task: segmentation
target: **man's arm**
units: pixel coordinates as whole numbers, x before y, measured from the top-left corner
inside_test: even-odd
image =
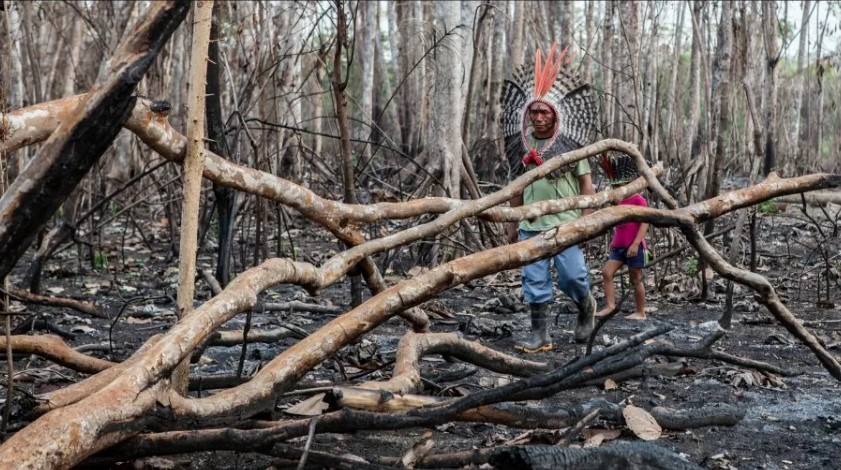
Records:
[[[514,243],[518,241],[518,230],[519,222],[508,222],[506,229],[507,238],[509,243]],[[514,196],[510,199],[509,204],[512,207],[518,207],[523,205],[523,198],[522,193],[518,195]]]
[[[595,192],[590,173],[586,173],[577,176],[579,184],[579,191],[581,195],[591,195],[595,194]],[[591,208],[587,208],[582,210],[582,215],[585,216],[590,214],[593,210]]]

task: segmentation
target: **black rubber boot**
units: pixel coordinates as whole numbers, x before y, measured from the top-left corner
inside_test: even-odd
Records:
[[[553,344],[549,333],[547,315],[548,303],[541,304],[530,304],[531,312],[531,326],[532,330],[530,339],[526,341],[519,341],[515,346],[515,350],[527,353],[533,353],[549,351],[553,350]]]
[[[574,330],[574,338],[576,342],[583,343],[587,341],[594,328],[594,317],[596,310],[596,304],[595,300],[589,292],[586,297],[577,303],[578,313]]]

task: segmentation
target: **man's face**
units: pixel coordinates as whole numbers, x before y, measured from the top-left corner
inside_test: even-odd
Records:
[[[556,118],[554,113],[550,106],[541,102],[534,102],[529,107],[528,115],[534,129],[533,136],[540,138],[550,138],[554,132]]]

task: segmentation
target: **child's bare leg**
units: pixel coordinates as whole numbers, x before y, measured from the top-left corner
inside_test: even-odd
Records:
[[[634,292],[635,302],[635,313],[625,318],[636,320],[642,320],[646,319],[645,308],[645,290],[642,278],[642,270],[639,268],[629,268],[629,275]]]
[[[614,276],[623,263],[617,260],[612,259],[607,261],[603,268],[603,285],[606,303],[605,308],[599,311],[594,315],[597,317],[603,317],[608,315],[615,309],[615,295]]]

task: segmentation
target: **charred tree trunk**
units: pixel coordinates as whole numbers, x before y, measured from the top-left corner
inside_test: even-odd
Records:
[[[721,176],[724,166],[724,162],[729,150],[731,112],[730,108],[731,94],[731,60],[733,36],[732,12],[733,2],[725,0],[721,6],[721,14],[718,31],[717,46],[713,75],[714,99],[714,106],[712,114],[713,124],[713,135],[715,139],[715,146],[714,159],[710,169],[708,182],[705,197],[707,199],[717,196],[721,185]],[[713,233],[715,226],[715,220],[711,219],[705,223],[704,230],[705,236]]]
[[[639,0],[627,0],[619,3],[618,8],[619,13],[618,20],[621,42],[619,49],[621,53],[614,59],[618,60],[621,75],[617,77],[619,108],[613,136],[640,145],[643,133],[641,127],[645,125],[642,120],[641,85],[643,76],[640,70],[640,9]]]
[[[595,53],[596,47],[594,42],[595,28],[594,14],[595,6],[595,0],[587,0],[585,8],[585,24],[583,41],[586,46],[586,52],[583,57],[581,66],[582,72],[582,78],[585,83],[593,83],[592,79],[593,75],[592,59]]]
[[[689,99],[687,112],[688,116],[682,130],[683,145],[679,148],[683,184],[686,201],[692,201],[692,176],[703,162],[696,160],[697,154],[694,148],[694,144],[698,130],[700,111],[700,106],[702,43],[701,16],[704,4],[702,0],[695,0],[692,6],[692,46],[690,64],[690,70]]]
[[[788,139],[789,146],[789,150],[788,154],[795,159],[801,159],[805,154],[805,150],[801,136],[800,125],[804,109],[803,99],[804,95],[805,83],[804,70],[806,62],[807,44],[809,20],[811,16],[811,0],[803,0],[803,7],[797,57],[797,67],[793,85],[792,124]]]
[[[776,151],[777,105],[777,94],[776,71],[780,56],[776,30],[777,26],[776,9],[776,0],[771,0],[762,3],[763,36],[765,49],[766,72],[763,104],[765,108],[764,118],[765,144],[765,153],[763,174],[768,175],[778,165]]]
[[[512,69],[515,69],[524,63],[524,30],[527,2],[521,1],[514,1],[513,8],[514,12],[510,30],[510,37],[511,55],[510,60]]]
[[[221,72],[221,61],[218,42],[219,38],[219,19],[220,11],[219,4],[215,2],[213,10],[208,56],[206,95],[206,115],[208,139],[207,144],[209,151],[231,159],[232,155],[224,129],[224,122],[222,114],[220,78]],[[231,189],[214,183],[213,188],[215,199],[215,207],[218,219],[218,241],[217,262],[215,277],[224,288],[231,279],[231,268],[234,228],[236,213],[237,192]]]
[[[609,138],[612,134],[615,119],[616,97],[614,93],[614,83],[615,79],[613,71],[615,63],[613,51],[614,33],[614,14],[615,4],[614,0],[606,0],[605,6],[602,47],[602,60],[605,65],[602,70],[603,83],[602,84],[604,115],[603,113],[604,125]]]
[[[344,202],[348,204],[356,203],[354,164],[352,158],[351,137],[347,113],[347,98],[345,92],[347,85],[346,77],[342,77],[342,51],[348,38],[347,33],[347,20],[344,9],[344,0],[335,0],[337,15],[337,33],[332,74],[332,85],[337,122],[341,137],[340,146],[344,195]],[[350,292],[352,305],[356,306],[362,303],[362,292],[361,275],[355,269],[350,275],[351,285]]]
[[[680,59],[682,52],[683,27],[685,12],[687,6],[686,2],[682,2],[679,8],[678,20],[675,30],[674,46],[671,63],[671,73],[669,79],[666,95],[666,104],[664,120],[665,124],[664,131],[664,136],[667,141],[667,161],[670,167],[680,168],[680,160],[678,156],[678,143],[681,136],[678,130],[681,119],[683,116],[683,109],[678,106],[678,73],[680,69]]]
[[[586,449],[551,446],[523,446],[499,449],[492,454],[490,462],[498,468],[515,468],[525,470],[573,470],[583,468],[605,470],[613,469],[634,470],[664,469],[679,470],[698,470],[702,468],[687,461],[669,450],[652,443],[625,442],[603,447]]]

